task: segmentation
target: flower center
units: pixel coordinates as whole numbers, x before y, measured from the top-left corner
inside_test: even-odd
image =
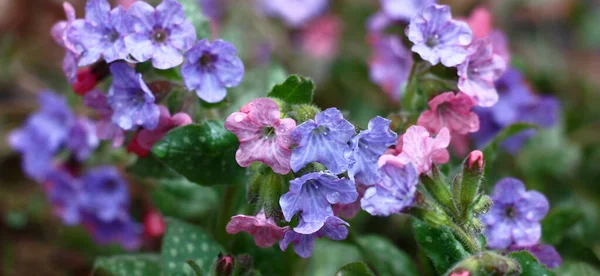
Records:
[[[438,35],[433,35],[435,36],[429,37],[428,38],[426,42],[426,45],[431,48],[432,48],[438,45],[439,44],[439,40]]]
[[[516,215],[516,211],[514,207],[512,206],[510,207],[508,207],[505,211],[506,216],[509,218],[514,218]]]
[[[214,63],[217,59],[217,56],[208,52],[209,51],[204,51],[202,55],[199,60],[199,64],[201,67],[205,67],[209,66]]]
[[[117,182],[113,180],[110,180],[105,183],[105,190],[110,193],[112,193],[116,191],[118,186]]]
[[[269,126],[264,128],[263,129],[263,137],[270,138],[268,137],[274,136],[275,132],[275,129],[273,127]]]
[[[329,134],[329,130],[326,126],[320,125],[319,127],[313,130],[314,133],[318,135],[322,134],[326,136]]]
[[[108,40],[113,43],[118,40],[120,36],[118,32],[116,30],[112,30],[107,36]]]
[[[168,37],[168,33],[166,30],[159,28],[155,29],[154,30],[151,36],[152,36],[153,41],[160,43],[164,42],[166,41]]]

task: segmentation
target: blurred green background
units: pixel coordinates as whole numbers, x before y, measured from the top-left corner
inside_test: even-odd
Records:
[[[565,260],[560,275],[569,275],[568,270],[579,265],[600,267],[600,117],[600,2],[596,0],[495,0],[488,1],[459,0],[439,2],[452,5],[453,15],[466,17],[476,5],[488,6],[495,17],[495,26],[508,34],[513,55],[513,64],[524,72],[536,92],[557,96],[562,104],[562,121],[557,127],[543,131],[528,143],[517,157],[502,153],[487,177],[487,187],[491,188],[498,179],[507,176],[522,178],[529,188],[538,190],[548,195],[553,210],[544,223],[544,242],[555,245]],[[83,229],[65,227],[52,215],[40,186],[21,175],[19,155],[11,151],[4,140],[9,131],[20,125],[27,116],[37,108],[36,96],[43,88],[51,88],[63,94],[73,96],[60,68],[64,51],[52,41],[49,30],[56,21],[65,19],[60,0],[0,0],[0,149],[0,275],[88,275],[95,256],[122,252],[118,247],[96,247]],[[317,86],[316,101],[322,107],[334,106],[349,111],[351,119],[364,127],[369,118],[398,111],[399,107],[388,99],[381,89],[369,81],[367,61],[371,52],[367,43],[366,19],[379,9],[376,0],[332,0],[328,13],[338,16],[340,31],[337,55],[330,59],[311,57],[298,45],[295,32],[286,30],[277,20],[263,18],[255,14],[252,1],[237,1],[226,9],[223,23],[218,27],[220,36],[234,43],[240,52],[247,68],[259,68],[264,61],[256,56],[267,43],[272,51],[271,58],[289,73],[298,73],[313,78]],[[367,217],[364,212],[351,222],[357,232],[378,233],[385,235],[416,260],[423,270],[428,260],[418,251],[405,216],[395,216],[389,219]],[[307,267],[315,274],[317,268],[328,267],[327,250],[318,246]],[[135,206],[144,204],[147,197],[142,185],[131,179],[131,187]],[[262,77],[256,71],[248,70],[241,91],[255,89],[252,80]],[[81,17],[85,1],[72,1]],[[146,244],[143,250],[156,250],[158,244]],[[237,94],[233,97],[248,97],[252,98],[252,94]]]

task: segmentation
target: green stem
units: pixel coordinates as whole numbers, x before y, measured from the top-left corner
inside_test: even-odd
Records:
[[[458,236],[459,240],[460,241],[466,246],[468,251],[473,254],[481,251],[481,249],[479,243],[476,238],[471,235],[470,235],[460,227],[454,223],[451,223],[449,226],[454,233]]]
[[[236,193],[238,185],[234,185],[225,187],[223,203],[221,207],[221,211],[220,215],[217,220],[216,226],[218,227],[215,232],[215,236],[217,237],[221,244],[226,244],[225,241],[227,237],[227,232],[226,234],[225,228],[231,216],[232,207]]]
[[[419,62],[415,61],[412,66],[409,76],[409,79],[406,88],[405,94],[403,98],[401,103],[404,110],[412,109],[412,103],[416,93],[417,93],[415,86],[416,82],[418,78],[419,74],[417,74],[417,69]]]

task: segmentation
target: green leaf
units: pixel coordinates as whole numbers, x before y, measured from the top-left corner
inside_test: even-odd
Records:
[[[439,273],[443,273],[462,260],[470,256],[461,243],[456,239],[451,231],[447,227],[433,228],[422,222],[416,219],[413,219],[413,231],[415,235],[416,241],[433,263],[435,268]]]
[[[163,240],[161,255],[162,255],[162,265],[165,275],[195,275],[194,271],[186,262],[190,260],[194,261],[202,270],[205,274],[209,273],[213,263],[217,258],[219,253],[224,251],[222,247],[217,243],[202,229],[196,226],[171,218],[167,218],[167,228]]]
[[[599,276],[600,272],[597,268],[587,263],[579,261],[565,261],[562,265],[555,270],[556,275],[577,276]]]
[[[319,239],[315,241],[315,245],[311,259],[306,272],[300,275],[333,275],[338,271],[340,267],[352,262],[361,261],[361,256],[360,251],[355,246],[325,239]]]
[[[395,247],[390,241],[382,237],[374,235],[367,236],[363,236],[358,239],[364,260],[370,264],[379,276],[397,276],[407,276],[418,275],[416,266],[410,257],[404,252]]]
[[[340,268],[335,275],[338,276],[375,276],[375,275],[371,269],[363,262],[354,262],[349,264],[348,264]]]
[[[206,186],[228,184],[237,184],[241,182],[245,174],[245,170],[238,165],[235,160],[235,153],[239,145],[237,137],[233,134],[224,128],[223,121],[207,121],[200,125],[194,124],[175,129],[168,133],[162,140],[155,144],[152,150],[155,155],[165,164],[189,180],[195,183]]]
[[[518,261],[521,267],[521,274],[519,275],[527,276],[550,275],[554,275],[554,273],[546,268],[543,264],[539,263],[537,259],[530,253],[526,251],[519,251],[517,252],[513,252],[508,255],[509,257],[514,259]]]
[[[572,208],[560,207],[558,208],[553,208],[550,212],[542,222],[542,240],[546,243],[555,245],[560,243],[566,233],[566,231],[575,225],[585,217],[583,213],[580,209]]]
[[[152,191],[151,196],[154,205],[166,216],[188,219],[196,219],[205,217],[218,207],[219,200],[217,192],[213,188],[201,186],[195,184],[182,177],[175,179],[163,179],[158,182],[158,187]]]
[[[310,104],[312,100],[314,88],[314,85],[311,79],[302,77],[297,75],[290,75],[284,83],[280,84],[274,86],[268,96],[280,99],[289,104]]]
[[[132,254],[130,255],[119,255],[108,257],[98,257],[95,261],[92,275],[100,274],[104,271],[116,276],[144,276],[161,275],[160,255],[156,254]]]
[[[190,260],[186,261],[186,262],[192,269],[196,276],[201,276],[205,274],[203,272],[199,265],[194,262],[195,261]]]
[[[149,179],[156,180],[165,179],[169,179],[182,178],[179,174],[174,171],[160,162],[154,155],[150,155],[143,158],[139,158],[134,164],[126,168],[126,171],[131,174],[142,179]]]
[[[191,22],[195,29],[197,34],[197,38],[200,39],[206,38],[210,38],[210,23],[207,17],[203,13],[201,9],[200,2],[196,0],[179,0],[183,7],[187,19]]]
[[[537,129],[538,127],[536,125],[527,123],[516,123],[510,125],[502,130],[501,132],[494,137],[494,139],[483,148],[484,157],[489,168],[491,163],[495,158],[501,144],[506,138],[508,138],[525,130],[533,128]]]

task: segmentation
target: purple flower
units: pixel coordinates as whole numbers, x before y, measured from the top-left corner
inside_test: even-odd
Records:
[[[41,182],[50,169],[53,156],[57,152],[64,146],[69,135],[71,125],[74,123],[75,119],[74,115],[68,106],[64,98],[49,91],[45,91],[39,95],[40,110],[28,118],[24,126],[14,131],[9,134],[8,142],[11,147],[22,154],[22,168],[26,175]]]
[[[498,95],[495,87],[494,82],[500,78],[506,69],[506,63],[504,59],[498,55],[494,54],[491,42],[487,39],[482,39],[474,42],[468,49],[471,54],[467,58],[464,62],[457,67],[459,78],[458,87],[461,91],[475,99],[478,105],[485,107],[493,106],[498,100]]]
[[[422,59],[429,61],[433,66],[440,62],[447,67],[454,67],[463,62],[468,57],[468,50],[464,47],[471,43],[472,39],[472,33],[467,23],[453,20],[449,6],[443,5],[431,5],[423,10],[420,14],[411,19],[411,21],[406,31],[409,40],[414,43],[412,51],[418,53]]]
[[[182,51],[186,51],[192,47],[196,39],[196,32],[193,25],[186,18],[182,5],[175,0],[165,0],[155,8],[143,1],[138,1],[132,4],[127,11],[127,25],[130,33],[125,37],[125,43],[129,52],[137,61],[142,62],[152,59],[152,63],[155,68],[162,69],[168,69],[180,65],[183,61]]]
[[[290,191],[280,197],[280,203],[284,216],[287,221],[291,221],[294,215],[300,212],[304,223],[294,229],[297,233],[309,234],[313,233],[320,229],[326,221],[327,217],[334,216],[331,205],[337,203],[346,204],[354,202],[358,196],[355,185],[351,180],[344,178],[340,179],[335,175],[328,172],[313,172],[290,181]]]
[[[128,52],[125,46],[124,37],[128,32],[126,26],[128,25],[125,19],[126,13],[125,9],[119,6],[111,11],[109,2],[105,0],[89,0],[86,5],[86,14],[85,19],[78,19],[73,21],[67,32],[68,39],[74,44],[76,53],[79,58],[78,66],[86,66],[95,63],[101,56],[109,63],[118,60],[127,58]]]
[[[326,8],[328,4],[329,0],[262,0],[261,7],[268,15],[281,18],[289,27],[297,28],[301,27],[311,19],[321,14]]]
[[[437,2],[437,0],[380,0],[382,10],[386,15],[392,19],[396,20],[405,21],[409,21],[415,16],[420,13],[423,9]]]
[[[96,243],[104,245],[106,244],[117,243],[119,244],[128,250],[133,250],[137,249],[141,246],[143,229],[141,225],[133,221],[129,214],[125,212],[121,212],[114,219],[108,220],[104,220],[93,214],[85,214],[83,218],[83,225],[92,235]]]
[[[373,48],[373,53],[369,61],[369,74],[371,81],[378,85],[395,101],[399,101],[401,92],[404,85],[407,82],[413,62],[411,52],[404,46],[399,38],[395,36],[387,36],[381,37],[375,36]]]
[[[75,11],[72,5],[68,2],[64,2],[63,5],[67,20],[65,21],[60,21],[53,25],[51,32],[52,36],[56,43],[65,48],[65,55],[63,59],[62,68],[65,75],[69,83],[73,84],[77,79],[77,70],[79,59],[76,53],[75,45],[69,40],[67,36],[68,32],[67,31],[75,20],[76,18]]]
[[[127,210],[129,203],[129,195],[126,182],[120,176],[116,168],[106,166],[95,168],[86,173],[82,178],[83,188],[81,196],[81,203],[87,212],[94,213],[100,220],[107,221],[112,221],[118,217],[122,211]]]
[[[96,125],[95,125],[97,137],[102,140],[113,140],[112,144],[114,148],[119,147],[124,143],[125,137],[124,131],[118,125],[113,123],[111,118],[113,114],[113,111],[108,102],[107,96],[98,90],[94,90],[85,94],[83,98],[84,104],[88,107],[94,109],[98,113],[100,120],[96,121]]]
[[[198,0],[200,5],[202,9],[203,14],[208,17],[213,21],[219,21],[223,15],[224,6],[224,2],[221,0]]]
[[[114,63],[109,67],[113,77],[111,86],[108,93],[108,102],[114,112],[112,116],[112,122],[118,125],[125,130],[130,130],[135,125],[140,125],[147,129],[154,129],[158,124],[160,112],[158,107],[155,103],[155,97],[143,80],[141,74],[136,74],[135,70],[124,63]]]
[[[542,244],[536,244],[536,245],[524,247],[518,247],[512,246],[508,249],[511,251],[517,251],[526,250],[530,252],[540,263],[544,264],[547,268],[551,269],[559,267],[562,263],[562,259],[560,255],[554,247],[550,245]]]
[[[474,109],[480,119],[480,130],[471,135],[478,147],[482,147],[500,131],[511,124],[518,122],[526,122],[536,124],[545,128],[553,126],[558,121],[560,113],[560,104],[556,98],[549,96],[535,96],[519,72],[515,69],[509,69],[496,83],[496,87],[499,95],[499,99],[495,106],[487,108],[480,107]],[[536,134],[534,129],[521,132],[508,138],[500,145],[511,154],[516,154],[522,146],[525,141]]]
[[[316,232],[308,234],[303,234],[296,231],[296,229],[286,231],[284,237],[280,242],[280,247],[282,251],[286,250],[291,242],[294,246],[294,250],[301,258],[307,258],[311,256],[314,247],[314,243],[316,238],[326,237],[333,240],[344,240],[348,234],[348,223],[334,216],[326,217],[325,223]],[[299,228],[303,228],[304,221],[300,218]]]
[[[495,185],[492,199],[494,204],[490,212],[482,217],[482,221],[485,225],[485,233],[488,247],[496,249],[505,249],[512,245],[520,247],[531,246],[537,244],[541,236],[541,227],[540,222],[548,212],[549,208],[549,204],[546,198],[540,193],[536,191],[526,191],[524,185],[520,180],[512,178],[504,178]]]
[[[55,215],[61,218],[66,225],[75,225],[79,223],[81,219],[81,209],[79,197],[81,187],[81,183],[65,170],[56,169],[49,172],[43,185],[52,208]]]
[[[401,212],[404,208],[408,207],[413,203],[417,185],[419,181],[418,177],[418,173],[412,163],[405,165],[399,162],[391,155],[384,155],[379,162],[381,164],[382,180],[367,189],[361,201],[361,205],[362,209],[371,214],[377,216],[387,216]]]
[[[344,119],[342,114],[337,108],[330,108],[315,115],[315,120],[310,119],[300,125],[292,132],[291,136],[294,142],[298,144],[292,151],[291,162],[291,168],[296,172],[303,168],[307,164],[311,162],[319,162],[328,168],[332,173],[337,174],[341,173],[347,170],[348,166],[348,161],[344,156],[349,154],[351,150],[347,143],[351,139],[355,132],[355,128],[351,123]]]
[[[227,92],[226,88],[235,87],[241,83],[244,73],[244,66],[241,60],[237,55],[237,51],[233,45],[229,43],[219,39],[211,43],[206,39],[199,41],[189,50],[184,54],[185,58],[185,62],[181,69],[185,85],[190,90],[195,90],[197,95],[203,100],[210,103],[214,103],[222,101],[225,97]]]
[[[69,137],[67,141],[67,146],[72,152],[76,159],[80,161],[85,161],[96,148],[99,144],[99,140],[96,132],[96,128],[95,124],[91,121],[84,118],[78,118],[70,129],[69,133]]]
[[[352,150],[348,156],[349,164],[348,174],[352,180],[368,185],[374,184],[380,181],[382,176],[377,164],[378,160],[382,156],[389,146],[396,144],[397,139],[397,135],[389,128],[391,121],[379,116],[369,120],[368,129],[362,131],[350,140],[350,146]]]

